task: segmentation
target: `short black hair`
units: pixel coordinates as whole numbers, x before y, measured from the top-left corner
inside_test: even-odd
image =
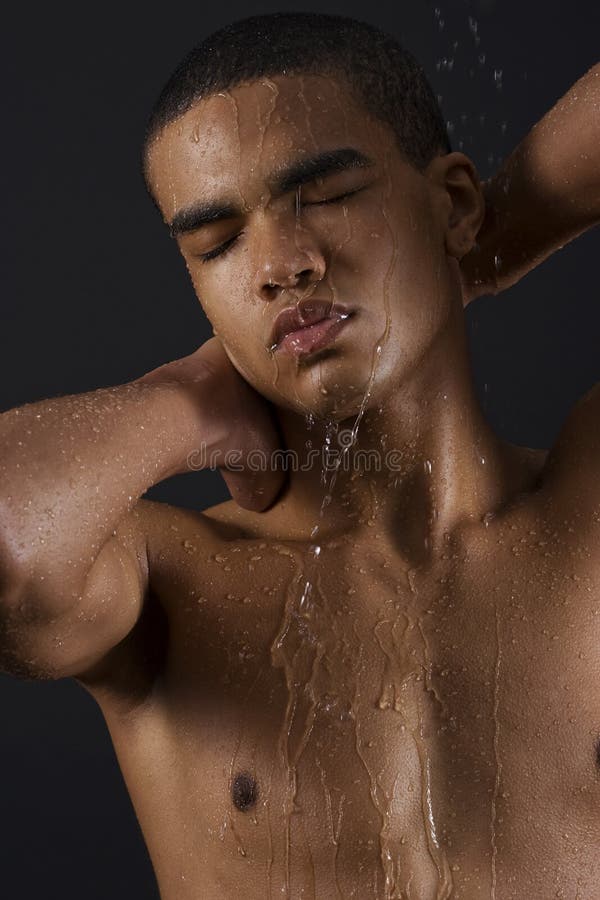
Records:
[[[417,169],[423,170],[436,155],[452,151],[447,131],[438,103],[421,65],[390,35],[368,23],[344,16],[302,12],[288,12],[256,15],[232,23],[210,34],[182,60],[163,88],[148,118],[142,151],[144,175],[148,144],[163,128],[187,112],[197,101],[247,82],[278,75],[308,74],[343,75],[350,89],[370,114],[392,127],[401,154]]]

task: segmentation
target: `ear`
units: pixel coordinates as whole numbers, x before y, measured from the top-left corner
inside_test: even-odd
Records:
[[[442,204],[442,226],[444,230],[446,251],[449,255],[459,260],[471,250],[483,221],[485,210],[485,204],[480,180],[473,162],[464,154],[459,152],[452,152],[445,155],[436,157],[427,167],[425,175],[439,191]]]

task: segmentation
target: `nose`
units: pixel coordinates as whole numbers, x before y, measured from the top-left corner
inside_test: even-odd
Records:
[[[265,223],[260,235],[255,278],[255,293],[263,300],[271,301],[280,295],[282,291],[292,289],[304,292],[324,278],[326,271],[326,260],[315,236],[295,221],[291,227],[286,227],[280,217],[269,223]]]

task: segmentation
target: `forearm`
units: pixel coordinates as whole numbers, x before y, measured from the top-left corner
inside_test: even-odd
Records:
[[[478,248],[465,258],[464,267],[476,295],[485,291],[493,293],[507,288],[551,254],[600,220],[600,63],[586,73],[530,132],[506,161],[496,176],[485,185],[486,217],[478,238]]]
[[[124,515],[150,486],[177,472],[185,471],[187,455],[197,444],[203,425],[198,396],[179,384],[132,384],[28,404],[0,415],[0,563],[5,585],[15,573],[36,591],[54,593],[59,589],[65,607],[74,601],[94,560]],[[202,435],[210,444],[210,434]]]

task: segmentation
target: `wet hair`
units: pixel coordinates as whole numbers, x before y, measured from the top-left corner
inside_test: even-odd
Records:
[[[417,170],[423,170],[437,154],[450,152],[451,148],[445,124],[435,96],[422,67],[392,36],[370,24],[344,16],[301,12],[256,15],[234,22],[210,34],[182,60],[163,88],[148,118],[143,145],[143,171],[150,194],[145,165],[148,145],[163,128],[187,112],[197,101],[247,82],[279,75],[308,74],[344,76],[351,91],[370,114],[390,126],[395,134],[400,152]]]

